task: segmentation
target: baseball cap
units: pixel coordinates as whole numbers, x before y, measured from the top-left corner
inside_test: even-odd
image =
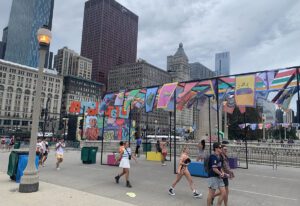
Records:
[[[221,148],[221,144],[219,142],[215,142],[213,145],[213,150],[215,150],[217,148]]]

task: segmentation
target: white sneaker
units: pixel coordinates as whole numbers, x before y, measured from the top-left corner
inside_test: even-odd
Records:
[[[169,195],[174,196],[175,196],[174,188],[170,187],[168,191],[169,193]]]
[[[196,198],[202,198],[203,197],[202,193],[199,193],[195,190],[193,193],[193,197]]]
[[[60,170],[59,166],[58,168],[55,169]]]

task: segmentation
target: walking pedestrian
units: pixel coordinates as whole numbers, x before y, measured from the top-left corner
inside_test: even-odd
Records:
[[[63,162],[63,158],[64,150],[65,146],[64,139],[60,139],[58,143],[56,145],[56,158],[57,160],[56,165],[56,169],[59,170],[60,170],[60,167],[59,167],[62,162]]]
[[[213,148],[214,154],[210,154],[208,165],[208,186],[209,188],[207,200],[207,206],[211,206],[211,204],[215,195],[216,190],[219,189],[220,193],[217,204],[217,206],[221,206],[221,205],[224,200],[226,194],[225,185],[223,179],[226,176],[222,168],[222,163],[221,159],[222,147],[220,143],[216,142],[213,144]]]
[[[42,165],[43,154],[44,150],[43,149],[43,145],[41,139],[42,138],[38,138],[36,146],[36,154],[39,158],[39,165]]]
[[[198,155],[196,161],[200,161],[203,162],[205,158],[205,141],[203,138],[200,143],[198,145]]]
[[[202,194],[197,192],[191,176],[187,166],[191,161],[189,157],[189,151],[188,147],[184,147],[181,154],[179,162],[179,164],[175,181],[173,183],[168,190],[170,195],[174,196],[175,194],[174,187],[175,189],[176,184],[180,181],[183,176],[185,176],[189,184],[190,188],[192,191],[192,193],[193,197],[198,198],[202,198]]]
[[[162,166],[166,166],[165,162],[167,154],[167,143],[165,138],[162,138],[162,141],[160,142],[161,156],[161,160]]]
[[[142,139],[141,138],[138,134],[139,133],[135,132],[136,145],[135,154],[136,157],[139,157],[139,153],[140,147],[142,143]]]
[[[115,180],[118,185],[120,179],[124,174],[125,176],[126,183],[126,187],[127,187],[131,188],[132,186],[129,180],[129,177],[130,161],[132,157],[137,163],[137,160],[135,156],[132,156],[131,152],[131,148],[130,150],[127,140],[125,143],[124,141],[124,146],[122,149],[120,146],[120,156],[119,160],[120,162],[119,167],[122,168],[122,172],[116,176],[115,175]]]
[[[229,160],[227,155],[228,149],[226,146],[227,145],[222,145],[222,153],[221,155],[223,163],[222,168],[225,174],[223,180],[225,186],[226,194],[224,198],[224,205],[227,206],[228,204],[229,186],[229,179],[230,179],[234,178],[234,174],[229,165]]]
[[[45,140],[44,138],[42,142],[43,146],[43,151],[42,164],[43,168],[45,166],[45,162],[47,159],[49,152],[49,145],[47,140],[46,142],[46,137]]]

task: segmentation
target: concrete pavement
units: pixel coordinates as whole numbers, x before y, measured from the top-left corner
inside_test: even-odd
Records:
[[[40,181],[40,188],[38,192],[32,193],[27,194],[18,192],[18,184],[10,180],[6,174],[0,173],[0,199],[1,205],[6,206],[42,206],[51,206],[56,205],[67,206],[65,205],[78,206],[86,205],[93,206],[105,205],[116,206],[134,206],[128,203],[97,195],[77,190]]]
[[[130,178],[133,185],[131,189],[126,188],[123,178],[118,186],[114,181],[114,176],[121,170],[117,167],[100,165],[100,153],[97,154],[97,164],[89,165],[85,165],[80,162],[80,151],[69,151],[65,153],[65,158],[60,171],[55,171],[55,163],[54,152],[50,153],[46,167],[40,168],[39,174],[41,182],[40,191],[33,195],[42,196],[37,194],[45,194],[48,198],[53,195],[48,189],[53,185],[59,187],[67,191],[71,188],[71,194],[76,194],[76,197],[87,194],[94,195],[89,198],[92,199],[97,197],[120,201],[135,205],[151,206],[156,205],[206,205],[207,189],[207,178],[192,177],[198,190],[203,193],[204,199],[197,199],[193,198],[185,178],[175,188],[176,195],[172,197],[168,195],[167,190],[169,186],[175,178],[173,171],[173,162],[167,162],[167,166],[161,166],[160,163],[147,161],[142,156],[136,165],[132,160],[130,174]],[[300,205],[299,197],[300,189],[299,168],[293,168],[279,167],[278,170],[274,170],[269,166],[264,166],[250,165],[248,170],[240,169],[235,170],[236,178],[230,182],[230,196],[229,205],[234,206],[246,205],[253,206],[259,205],[266,206]],[[6,172],[9,153],[0,153],[0,171]],[[134,192],[138,196],[131,198],[126,195],[127,192]],[[2,175],[5,181],[9,181],[9,176]],[[11,185],[16,185],[11,188],[18,188],[16,183],[10,182]],[[4,185],[4,190],[9,192],[10,188]],[[34,198],[29,198],[28,201],[35,201]],[[24,194],[17,193],[17,195],[23,196]],[[2,189],[2,178],[0,188]],[[80,202],[76,200],[75,203]]]

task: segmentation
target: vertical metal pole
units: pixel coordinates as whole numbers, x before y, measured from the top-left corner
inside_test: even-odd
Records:
[[[66,136],[65,137],[66,130],[66,121],[67,123],[66,118],[64,118],[64,131],[63,138],[65,142]]]
[[[169,112],[169,124],[170,122],[169,129],[169,147],[170,155],[169,153],[170,159],[171,162],[172,152],[172,143],[171,139],[172,125],[172,121],[171,120],[172,116],[172,112]]]
[[[244,136],[245,143],[246,157],[246,169],[248,169],[248,155],[247,140],[247,133],[246,118],[246,110],[245,108],[244,117],[244,122],[245,130],[244,128],[245,132],[245,138]]]
[[[103,117],[102,129],[102,133],[101,148],[101,162],[100,162],[102,166],[103,164],[103,156],[104,142],[104,133],[105,119],[105,112],[104,110]]]
[[[150,113],[146,112],[146,129],[145,133],[146,143],[145,147],[146,149],[146,159],[147,159],[148,145],[148,134],[147,136],[148,130],[148,120],[149,114]]]
[[[219,126],[220,128],[219,121],[219,112],[220,114],[219,109],[219,93],[218,82],[218,78],[216,78],[216,95],[217,109],[217,128],[218,138],[218,142],[220,142],[220,139],[219,128],[220,130]]]
[[[297,84],[297,123],[299,124],[300,122],[300,99],[299,88],[300,90],[299,85],[299,68],[296,68]],[[298,133],[299,126],[297,128],[297,133],[299,139],[299,131]]]
[[[210,96],[208,98],[209,102],[208,100],[208,105],[209,119],[209,138],[210,148],[209,146],[210,156],[212,152],[211,143],[211,112],[209,111],[211,111]]]
[[[81,137],[81,141],[83,138],[84,129],[84,125],[85,111],[85,106],[83,106],[82,120],[82,126]]]
[[[175,88],[174,95],[174,141],[173,139],[174,143],[174,173],[176,173],[176,90]]]
[[[130,101],[130,105],[129,118],[129,141],[128,139],[129,146],[130,148],[131,138],[131,120],[132,122],[131,117],[131,103]]]

